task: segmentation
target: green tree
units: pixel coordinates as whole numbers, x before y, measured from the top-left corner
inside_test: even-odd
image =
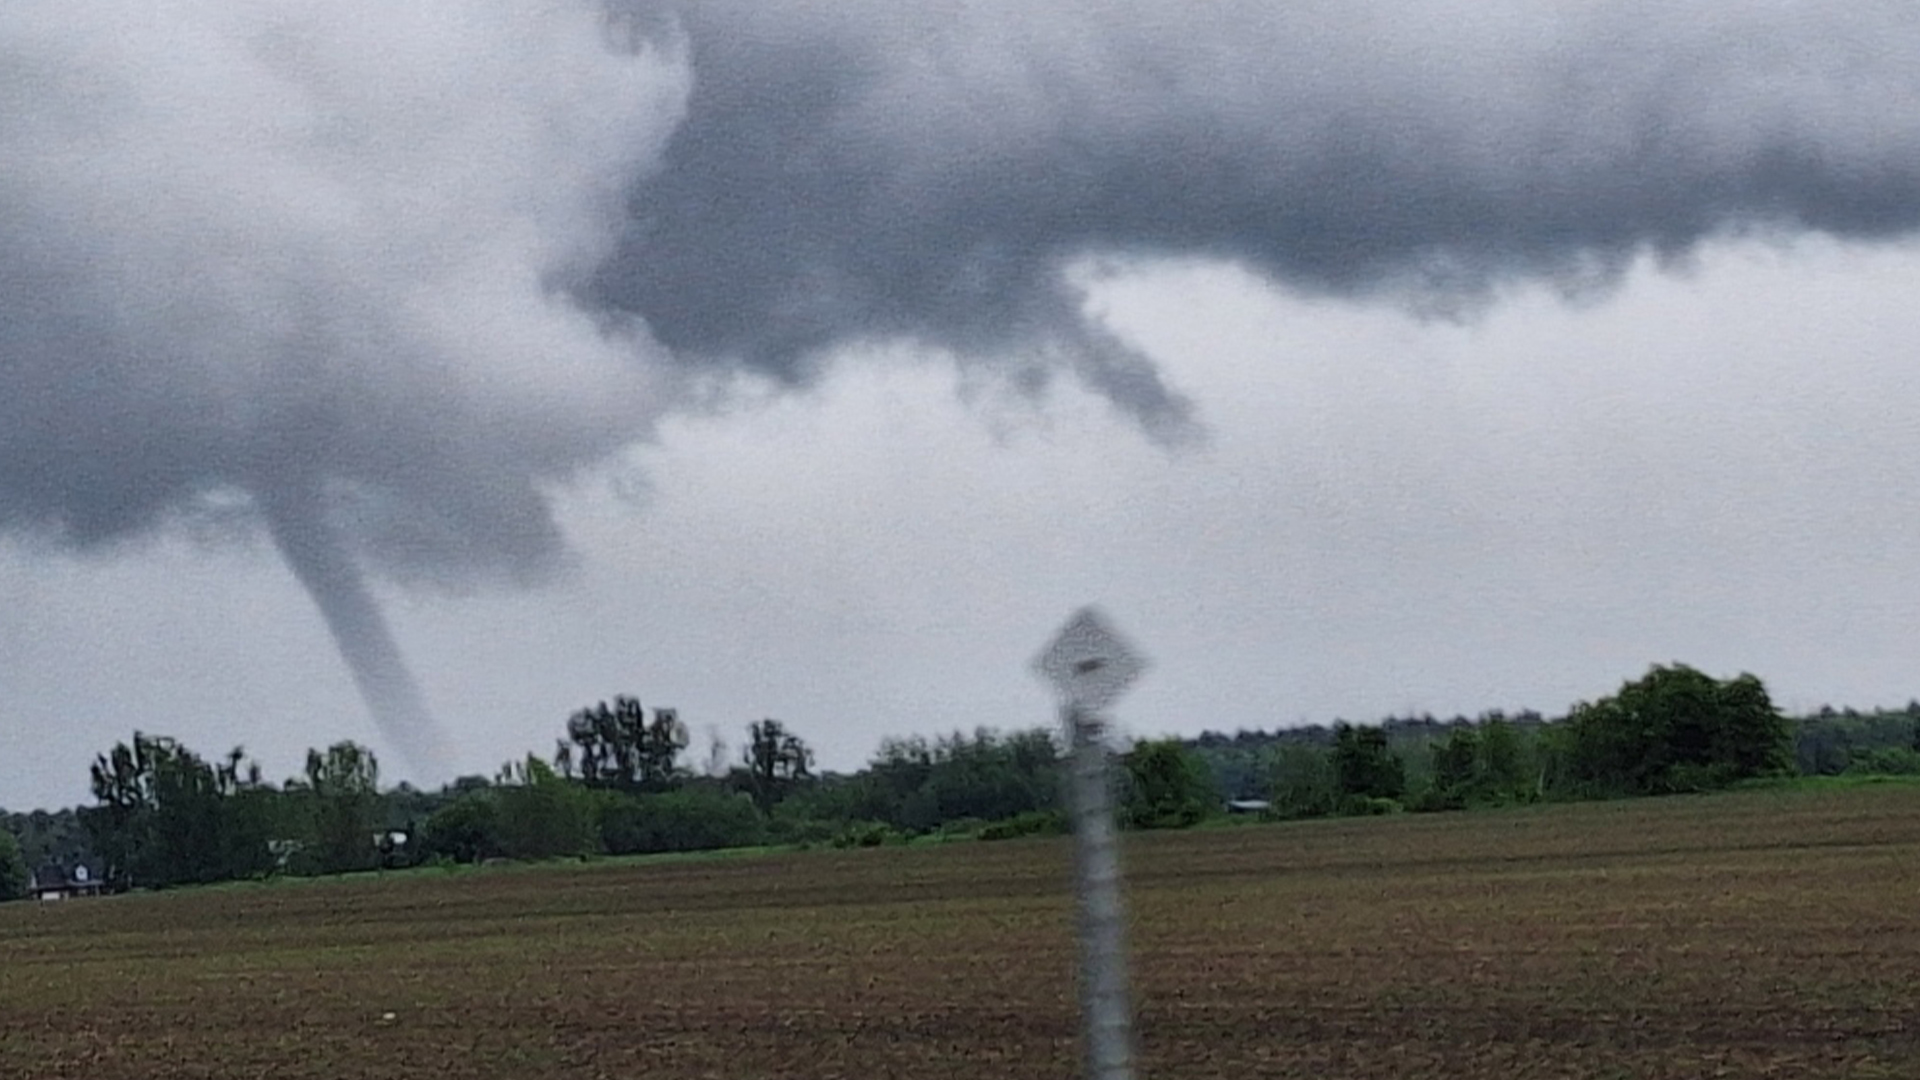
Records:
[[[865,771],[847,784],[818,786],[816,802],[833,799],[839,804],[826,815],[842,823],[858,820],[884,822],[897,829],[915,831],[933,828],[942,821],[944,814],[934,777],[946,764],[940,745],[919,736],[903,738],[884,738]]]
[[[239,797],[262,789],[257,765],[243,769],[244,753],[236,748],[222,763],[208,763],[173,739],[134,734],[132,745],[122,743],[97,758],[91,769],[92,789],[99,805],[83,811],[82,820],[96,852],[105,861],[108,886],[121,890],[136,884],[156,887],[221,880],[257,872],[266,861],[264,830],[255,827],[251,812],[262,796]]]
[[[600,840],[593,798],[587,790],[560,776],[536,756],[529,755],[520,763],[511,764],[503,770],[502,783],[494,788],[498,838],[504,855],[520,859],[539,859],[592,854],[599,849]]]
[[[75,808],[65,808],[53,812],[38,810],[0,815],[0,829],[8,830],[15,836],[28,867],[38,867],[49,864],[73,866],[91,857],[92,853],[86,831]]]
[[[573,746],[561,743],[555,764],[564,778],[576,775],[588,786],[633,791],[661,791],[672,787],[679,775],[678,756],[688,744],[688,732],[673,709],[655,708],[650,722],[639,699],[617,695],[610,708],[606,701],[577,711],[567,720],[567,737]]]
[[[1883,776],[1920,774],[1920,753],[1906,747],[1885,747],[1859,750],[1853,753],[1845,772],[1854,775],[1872,775]]]
[[[225,800],[234,791],[236,777],[209,765],[183,746],[168,744],[166,751],[152,755],[152,788],[154,796],[152,844],[159,868],[153,876],[165,883],[205,883],[229,877],[223,864],[226,850]]]
[[[598,818],[602,847],[611,854],[629,854],[700,851],[754,845],[766,840],[767,822],[749,797],[708,783],[668,792],[636,795],[601,791]]]
[[[1447,740],[1431,744],[1432,776],[1425,804],[1432,808],[1456,808],[1464,806],[1476,795],[1479,784],[1482,747],[1479,735],[1472,726],[1462,725],[1452,730]]]
[[[1129,782],[1124,805],[1124,815],[1128,824],[1138,828],[1182,828],[1196,824],[1214,814],[1217,801],[1216,789],[1203,761],[1176,738],[1138,742],[1124,758],[1124,769]]]
[[[1340,801],[1338,779],[1328,750],[1302,742],[1277,743],[1272,753],[1270,795],[1274,814],[1290,818],[1317,817],[1333,814],[1338,810]]]
[[[1538,784],[1529,767],[1527,746],[1520,729],[1499,713],[1491,714],[1482,721],[1480,733],[1480,770],[1485,792],[1497,802],[1526,801],[1536,796]]]
[[[1003,734],[982,727],[970,735],[959,732],[932,740],[916,739],[886,742],[872,767],[885,800],[858,816],[886,822],[897,829],[923,831],[958,823],[998,821],[1052,809],[1057,803],[1060,769],[1059,753],[1050,732],[1034,730]]]
[[[97,757],[90,770],[92,791],[98,805],[83,810],[81,818],[95,850],[104,861],[104,878],[110,888],[118,890],[128,888],[149,869],[154,798],[148,762],[153,741],[135,731],[132,744],[118,743],[108,752]]]
[[[441,856],[465,863],[476,863],[502,854],[505,848],[500,835],[499,815],[494,794],[490,787],[467,791],[431,813],[426,821],[420,847],[427,856]]]
[[[748,725],[748,740],[743,752],[748,793],[763,813],[768,813],[795,785],[811,776],[812,752],[800,737],[787,729],[780,720],[765,719]]]
[[[27,894],[30,872],[20,846],[10,831],[0,829],[0,902],[22,898]]]
[[[348,740],[330,746],[325,752],[309,750],[305,765],[305,788],[299,795],[305,799],[309,823],[309,846],[302,861],[311,869],[324,874],[372,869],[379,862],[378,836],[385,828],[385,813],[378,789],[378,763],[373,751]]]
[[[1405,766],[1390,747],[1385,732],[1379,727],[1358,728],[1343,722],[1336,725],[1333,762],[1339,790],[1346,797],[1368,799],[1400,799],[1406,794]]]
[[[220,859],[223,879],[247,879],[267,876],[275,870],[276,862],[272,849],[273,841],[285,839],[285,795],[258,781],[257,775],[251,782],[240,783],[228,795],[223,805],[222,849]]]
[[[1760,679],[1745,672],[1732,680],[1719,683],[1713,718],[1707,723],[1704,764],[1730,771],[1732,780],[1792,772],[1794,758],[1792,726],[1774,704]]]
[[[1791,726],[1773,705],[1761,681],[1749,673],[1721,682],[1685,665],[1654,666],[1644,678],[1624,684],[1615,696],[1576,706],[1568,720],[1567,755],[1572,782],[1588,793],[1660,793],[1721,787],[1736,780],[1788,771],[1793,764],[1794,744]]]
[[[991,822],[1049,819],[1057,810],[1061,761],[1053,733],[1040,728],[1004,733],[981,727],[970,734],[959,732],[932,739],[920,736],[884,739],[867,768],[853,775],[818,779],[787,792],[772,820],[780,834],[800,838],[833,835],[856,823],[882,823],[899,834],[939,830],[972,832]],[[753,790],[743,768],[738,781],[741,790]]]
[[[1519,728],[1496,711],[1483,716],[1477,723],[1456,722],[1446,740],[1429,743],[1430,776],[1417,801],[1419,808],[1430,810],[1452,809],[1480,805],[1502,805],[1529,800],[1537,796],[1538,780],[1529,774],[1527,747]]]

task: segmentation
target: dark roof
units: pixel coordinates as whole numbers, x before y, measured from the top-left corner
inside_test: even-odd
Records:
[[[53,888],[97,888],[100,884],[100,875],[84,862],[76,864],[71,870],[55,864],[44,865],[32,875],[31,889],[35,892]]]

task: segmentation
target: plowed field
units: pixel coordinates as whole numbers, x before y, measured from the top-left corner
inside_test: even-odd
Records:
[[[155,1078],[848,1077],[1068,1078],[1078,1073],[1066,843],[1035,841],[645,863],[550,866],[244,886],[63,903],[0,905],[0,1078]],[[1131,836],[1127,847],[1144,1078],[1342,1077],[1599,1078],[1920,1076],[1920,788],[1892,785]]]

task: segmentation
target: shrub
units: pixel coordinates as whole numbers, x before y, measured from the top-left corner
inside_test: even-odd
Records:
[[[768,828],[748,795],[703,788],[648,795],[603,794],[598,810],[599,834],[606,851],[617,855],[700,851],[757,845],[768,840]]]
[[[1908,747],[1887,747],[1883,748],[1853,751],[1844,772],[1850,775],[1920,775],[1920,753]]]
[[[1324,816],[1335,812],[1339,803],[1338,783],[1330,753],[1320,748],[1302,744],[1282,744],[1274,749],[1271,770],[1271,805],[1265,817],[1281,820]]]
[[[1340,808],[1340,814],[1347,816],[1381,816],[1401,813],[1406,809],[1401,802],[1392,798],[1351,795],[1343,799]]]
[[[541,859],[592,854],[600,847],[593,796],[584,788],[557,776],[540,760],[530,755],[526,760],[523,782],[496,786],[494,794],[502,853],[516,859]]]
[[[911,840],[911,834],[901,832],[881,822],[856,822],[845,827],[832,841],[834,847],[843,849],[854,848],[867,848],[903,844]]]
[[[1122,810],[1125,823],[1136,828],[1184,828],[1197,824],[1215,811],[1217,792],[1203,761],[1176,739],[1139,742],[1124,759],[1128,787]]]
[[[476,863],[501,853],[498,816],[492,795],[486,791],[475,791],[463,795],[432,813],[425,823],[422,850],[428,858],[444,858],[465,863]]]
[[[1003,840],[1036,835],[1058,835],[1067,831],[1067,822],[1064,815],[1058,811],[1030,811],[1004,820],[987,824],[978,831],[977,835],[980,840]]]

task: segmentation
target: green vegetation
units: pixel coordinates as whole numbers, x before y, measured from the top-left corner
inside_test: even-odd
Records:
[[[824,776],[796,789],[772,813],[773,838],[792,841],[827,841],[850,829],[877,824],[903,835],[935,834],[958,827],[975,827],[1056,809],[1061,772],[1060,753],[1050,732],[1038,730],[1004,733],[982,729],[970,735],[958,733],[930,740],[919,737],[885,740],[866,770],[847,776]]]
[[[1385,733],[1377,728],[1359,728],[1343,723],[1335,727],[1335,743],[1332,753],[1333,776],[1344,807],[1367,807],[1378,801],[1398,800],[1404,796],[1407,786],[1404,763],[1389,750]]]
[[[601,848],[595,812],[597,808],[589,788],[565,781],[537,757],[530,755],[522,763],[515,764],[502,776],[503,782],[493,794],[495,835],[490,839],[499,853],[507,857],[532,860],[592,854]]]
[[[755,805],[768,813],[799,785],[811,778],[812,752],[798,736],[786,730],[779,720],[768,719],[749,725],[746,755],[746,785]]]
[[[1048,730],[992,731],[885,740],[866,767],[850,774],[819,773],[804,738],[777,719],[749,723],[732,764],[718,743],[700,771],[686,764],[687,731],[674,709],[646,709],[635,697],[621,696],[573,712],[550,760],[527,754],[490,777],[464,776],[436,792],[381,788],[374,754],[349,742],[310,753],[303,774],[275,787],[237,750],[211,761],[169,739],[140,734],[100,755],[91,772],[96,805],[81,810],[0,816],[29,868],[89,862],[115,891],[284,875],[308,876],[412,865],[677,853],[775,845],[856,848],[953,839],[996,840],[1061,832],[1061,750]],[[1425,812],[1702,791],[1793,775],[1920,775],[1920,701],[1894,712],[1822,711],[1794,721],[1782,716],[1753,675],[1717,680],[1684,665],[1661,666],[1555,721],[1533,713],[1438,721],[1430,717],[1138,742],[1122,758],[1121,820],[1134,829],[1184,828],[1222,817],[1230,800],[1271,820]]]
[[[255,796],[263,790],[257,767],[242,772],[243,755],[237,749],[222,762],[209,762],[170,739],[135,733],[131,745],[121,743],[97,759],[91,769],[92,789],[99,804],[82,812],[81,820],[96,852],[104,862],[104,880],[115,888],[203,883],[255,875],[267,868],[276,812],[286,800],[268,801]]]
[[[1789,772],[1792,761],[1792,731],[1757,678],[1745,674],[1721,683],[1689,667],[1677,666],[1653,669],[1645,678],[1625,685],[1615,696],[1575,707],[1564,728],[1565,770],[1574,786],[1601,794],[1660,794],[1723,788],[1736,781]]]
[[[378,838],[384,827],[385,813],[378,793],[378,765],[373,753],[348,741],[331,746],[324,754],[310,750],[305,765],[305,784],[289,783],[286,811],[292,817],[282,821],[299,822],[295,832],[310,841],[297,852],[295,865],[315,873],[335,873],[371,869],[380,862]]]
[[[18,843],[10,833],[0,829],[0,901],[19,899],[27,894],[30,872]]]
[[[765,845],[769,827],[754,799],[747,794],[708,784],[650,795],[604,798],[596,810],[602,849],[612,855],[683,853]]]
[[[92,772],[98,805],[62,815],[13,815],[5,820],[38,840],[37,858],[64,867],[85,861],[100,865],[112,890],[149,889],[286,875],[309,876],[415,865],[694,852],[777,844],[867,847],[931,838],[1003,838],[1061,831],[1056,802],[1059,766],[1052,737],[1043,731],[888,741],[871,768],[849,776],[815,774],[806,741],[776,719],[749,724],[738,765],[698,774],[681,764],[688,738],[672,709],[647,710],[630,697],[576,711],[550,762],[534,755],[506,764],[495,777],[461,777],[438,792],[378,789],[379,765],[371,751],[350,742],[309,753],[304,774],[275,787],[237,750],[214,763],[170,739],[137,734],[98,757]],[[1177,743],[1167,743],[1167,760],[1181,765],[1184,785],[1162,813],[1166,825],[1191,824],[1214,812],[1216,799],[1199,762]]]
[[[1068,842],[1040,841],[547,865],[512,871],[414,872],[134,895],[93,902],[0,908],[0,1076],[143,1080],[520,1078],[945,1076],[1037,1080],[1078,1074]],[[1788,1076],[1809,1080],[1911,1075],[1920,1047],[1911,1012],[1920,990],[1920,910],[1910,903],[1920,846],[1920,786],[1893,784],[1526,807],[1504,814],[1415,814],[1237,829],[1132,832],[1125,841],[1143,1076],[1160,1078],[1555,1077],[1573,1080]]]
[[[1271,779],[1269,789],[1273,815],[1282,818],[1310,818],[1334,814],[1342,805],[1340,782],[1330,753],[1304,742],[1287,741],[1271,746]]]
[[[1880,772],[1902,771],[1911,754],[1914,771],[1920,774],[1920,753],[1910,745],[1920,714],[1901,714],[1899,748],[1855,745],[1827,720],[1794,722],[1778,713],[1760,680],[1748,674],[1720,682],[1684,665],[1658,666],[1609,697],[1575,706],[1563,721],[1489,713],[1476,720],[1392,720],[1365,729],[1346,724],[1267,733],[1203,734],[1195,747],[1229,783],[1228,795],[1270,799],[1270,816],[1284,819],[1411,810],[1430,811],[1721,789],[1756,778],[1792,775],[1810,729],[1822,740],[1819,760]]]
[[[24,894],[28,869],[93,856],[115,889],[147,894],[0,914],[0,1075],[418,1077],[928,1074],[964,1063],[984,1077],[1062,1075],[1074,1067],[1065,845],[1047,840],[928,850],[936,840],[1043,838],[1062,832],[1060,747],[1046,730],[887,740],[862,771],[820,774],[801,735],[771,718],[748,725],[735,763],[716,751],[698,773],[681,762],[689,740],[676,714],[624,697],[575,712],[550,760],[532,755],[433,792],[381,787],[373,753],[347,742],[309,753],[302,775],[274,786],[238,750],[212,761],[169,739],[136,733],[93,763],[94,807],[0,819],[0,900]],[[1920,845],[1920,702],[1902,711],[1784,718],[1753,675],[1723,680],[1674,664],[1551,721],[1534,714],[1138,741],[1121,757],[1121,795],[1148,1075],[1891,1076],[1920,1049],[1904,1017],[1920,981],[1920,916],[1902,915]],[[1222,817],[1227,797],[1265,799],[1265,819],[1392,817],[1252,829],[1184,830]],[[171,896],[171,885],[319,878],[304,889],[248,884]],[[493,860],[562,860],[526,873],[494,873]],[[1711,799],[1625,799],[1735,788]],[[755,859],[687,858],[717,851],[760,851]],[[1512,805],[1498,815],[1435,812]]]
[[[1217,791],[1203,761],[1176,739],[1148,740],[1135,745],[1121,762],[1129,785],[1119,813],[1124,823],[1136,828],[1185,828],[1196,824],[1217,813]]]

